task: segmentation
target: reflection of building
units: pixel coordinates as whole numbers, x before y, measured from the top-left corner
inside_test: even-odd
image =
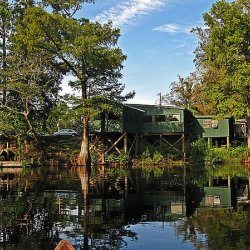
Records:
[[[175,191],[171,190],[173,191],[161,191],[149,192],[151,191],[145,192],[142,196],[141,201],[143,205],[144,209],[144,212],[147,216],[147,220],[164,221],[168,219],[170,217],[185,217],[186,215],[186,211],[185,196],[183,192],[181,191]]]
[[[202,207],[215,207],[219,206],[226,207],[230,207],[232,206],[231,195],[231,188],[229,187],[204,187],[203,192],[204,197],[203,195],[200,205]]]
[[[186,217],[186,206],[185,189],[185,185],[183,177],[183,171],[179,171],[178,167],[174,167],[173,169],[165,169],[162,174],[160,178],[150,178],[141,182],[137,182],[137,186],[135,186],[136,194],[129,194],[125,202],[126,206],[125,213],[125,219],[130,221],[131,219],[137,220],[162,221],[167,221],[177,217]]]

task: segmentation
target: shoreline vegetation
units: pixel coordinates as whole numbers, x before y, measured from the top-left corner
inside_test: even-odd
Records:
[[[113,153],[106,156],[104,164],[115,168],[121,166],[144,166],[155,165],[160,166],[187,165],[221,165],[231,163],[243,163],[249,154],[249,150],[246,145],[231,146],[230,148],[222,147],[213,147],[209,148],[206,141],[201,139],[191,143],[189,155],[185,158],[175,154],[175,152],[170,152],[167,154],[163,154],[164,149],[159,149],[151,152],[148,148],[139,156],[135,157],[131,157],[125,152],[119,155]],[[42,139],[43,151],[41,152],[31,143],[28,145],[21,144],[18,148],[14,149],[17,161],[21,162],[23,167],[27,167],[49,163],[49,164],[76,165],[77,153],[79,152],[80,142],[74,138],[68,137],[70,138],[65,137],[59,138],[48,137]],[[100,164],[94,151],[91,151],[92,166]]]

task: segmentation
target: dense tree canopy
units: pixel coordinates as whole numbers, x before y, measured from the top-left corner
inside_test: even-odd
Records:
[[[77,113],[81,108],[83,129],[82,148],[79,157],[86,163],[89,157],[88,126],[89,119],[103,111],[111,109],[112,103],[124,101],[134,96],[134,91],[123,95],[124,85],[119,81],[122,77],[121,71],[123,67],[122,64],[126,58],[117,44],[120,34],[119,29],[112,27],[112,23],[101,24],[97,22],[92,22],[84,18],[76,18],[75,14],[82,7],[83,3],[94,2],[93,0],[79,0],[57,1],[52,0],[36,1],[29,1],[15,0],[12,15],[14,24],[11,36],[8,35],[9,30],[5,33],[10,45],[10,57],[2,57],[5,62],[5,70],[2,63],[1,74],[5,80],[1,85],[1,91],[6,94],[5,98],[8,102],[3,101],[0,109],[22,115],[27,124],[27,129],[36,135],[35,124],[39,124],[38,113],[40,118],[45,120],[49,117],[51,122],[53,116],[49,115],[49,111],[60,110],[59,106],[52,108],[58,99],[59,86],[63,76],[67,75],[71,77],[70,85],[82,95],[80,99],[75,98],[75,108],[68,109]]]

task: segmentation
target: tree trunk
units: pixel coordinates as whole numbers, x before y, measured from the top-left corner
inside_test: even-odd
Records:
[[[2,67],[4,71],[7,67],[6,59],[7,57],[6,40],[6,34],[5,30],[6,28],[4,24],[6,22],[3,22],[2,31],[3,29],[2,45]],[[3,88],[2,95],[3,95],[2,104],[5,105],[6,103],[6,80],[4,75],[4,79],[1,80],[1,84],[3,84]]]
[[[81,149],[78,158],[78,164],[81,165],[88,167],[90,166],[90,161],[89,145],[89,141],[88,124],[89,120],[87,116],[84,116],[83,119],[82,123],[83,127],[83,131],[81,145]]]
[[[28,119],[28,114],[29,113],[25,112],[23,114],[27,123],[28,127],[28,131],[29,131],[31,132],[36,143],[39,144],[39,142],[37,134],[33,128],[32,122],[31,124],[29,117]],[[40,149],[40,145],[38,145],[39,147]]]
[[[86,80],[82,82],[82,91],[83,109],[83,116],[82,125],[83,131],[82,135],[81,148],[78,158],[78,165],[81,165],[86,167],[90,169],[91,165],[91,161],[89,149],[89,119],[87,115],[85,113],[86,104],[85,100],[87,99],[87,88],[86,81],[88,80],[84,79]]]
[[[248,117],[247,122],[247,141],[248,149],[250,149],[250,117]]]

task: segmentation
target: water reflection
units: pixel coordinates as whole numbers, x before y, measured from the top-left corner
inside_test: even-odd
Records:
[[[250,231],[249,200],[249,186],[250,166],[237,165],[201,167],[197,166],[198,171],[195,173],[195,167],[186,168],[182,166],[166,167],[119,168],[115,169],[102,166],[94,168],[90,171],[83,168],[68,168],[61,166],[50,166],[34,169],[1,169],[0,174],[0,249],[53,249],[61,239],[68,239],[76,249],[174,249],[248,249],[249,245],[248,235]]]

